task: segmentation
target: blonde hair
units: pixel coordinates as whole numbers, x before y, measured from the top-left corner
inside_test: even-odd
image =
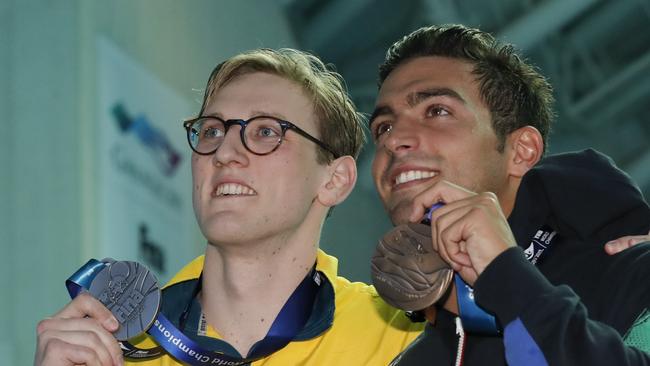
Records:
[[[348,94],[342,77],[337,73],[331,70],[317,57],[307,52],[286,48],[276,50],[268,49],[259,49],[246,52],[235,56],[216,66],[211,74],[206,87],[200,114],[202,115],[209,100],[215,92],[239,76],[256,72],[263,72],[273,74],[294,82],[302,87],[306,94],[311,98],[318,124],[320,139],[333,150],[337,157],[348,155],[352,156],[356,159],[365,141],[363,117],[356,109]],[[327,163],[333,160],[331,154],[322,149],[318,149],[318,163]]]

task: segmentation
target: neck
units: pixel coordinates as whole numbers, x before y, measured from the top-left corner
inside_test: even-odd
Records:
[[[457,295],[456,290],[455,281],[452,281],[450,290],[442,306],[446,310],[458,316],[460,313],[458,306]],[[435,325],[436,307],[435,309],[435,304],[426,309],[425,317],[431,324]]]
[[[521,181],[521,177],[511,177],[510,180],[511,180],[510,184],[506,185],[504,191],[498,194],[499,202],[503,213],[506,218],[508,218],[514,209],[517,194]]]
[[[318,234],[291,240],[284,239],[251,245],[221,246],[209,244],[206,250],[203,277],[204,284],[200,300],[203,311],[209,324],[218,331],[221,337],[232,345],[245,357],[252,345],[264,337],[284,304],[315,263],[318,245]]]

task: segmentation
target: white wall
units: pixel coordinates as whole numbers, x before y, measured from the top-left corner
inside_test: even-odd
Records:
[[[32,363],[37,320],[53,313],[68,301],[63,281],[83,262],[96,254],[97,188],[95,161],[96,71],[95,42],[99,35],[108,38],[177,93],[197,106],[201,95],[194,90],[203,88],[208,75],[218,61],[240,51],[257,47],[293,46],[294,42],[278,2],[201,1],[98,1],[2,0],[0,5],[0,176],[0,291],[0,365],[26,365]],[[187,244],[184,250],[199,251],[204,247],[197,232],[196,242]]]

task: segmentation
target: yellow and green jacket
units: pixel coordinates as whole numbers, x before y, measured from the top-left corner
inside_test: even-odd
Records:
[[[269,356],[253,362],[251,366],[282,366],[299,365],[312,366],[373,365],[382,366],[386,365],[422,332],[423,324],[411,323],[404,313],[389,306],[379,297],[373,286],[358,282],[351,282],[337,275],[338,260],[319,249],[316,268],[325,280],[319,288],[310,318],[303,328],[289,344]],[[163,291],[163,304],[162,311],[168,319],[178,326],[178,318],[191,299],[193,290],[203,268],[204,257],[200,256],[191,262],[173,277]],[[218,332],[209,326],[197,335],[200,312],[200,305],[191,307],[198,310],[189,313],[185,334],[209,350],[210,342],[220,338]],[[179,365],[181,363],[166,354],[159,358],[143,361],[127,361],[126,365],[149,366]],[[132,342],[137,348],[151,348],[157,345],[149,336],[144,336]],[[231,356],[239,356],[233,347],[231,351],[225,351]]]

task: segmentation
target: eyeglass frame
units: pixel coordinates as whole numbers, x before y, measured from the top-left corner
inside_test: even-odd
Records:
[[[224,138],[231,126],[236,125],[240,125],[240,139],[246,150],[253,154],[260,156],[268,155],[276,151],[280,146],[284,140],[285,136],[287,130],[292,130],[311,141],[324,150],[330,153],[335,159],[339,157],[328,145],[297,126],[291,122],[271,116],[262,115],[252,117],[246,120],[242,119],[234,119],[224,120],[216,116],[201,116],[183,121],[183,126],[186,130],[187,141],[192,151],[200,155],[210,155],[215,153],[220,148],[221,144],[211,151],[206,153],[200,152],[193,147],[191,139],[191,129],[193,124],[198,121],[204,119],[214,119],[220,121],[224,126]],[[258,153],[249,148],[246,142],[245,130],[251,120],[265,118],[272,119],[278,122],[281,128],[281,132],[276,145],[273,149],[265,153]]]

